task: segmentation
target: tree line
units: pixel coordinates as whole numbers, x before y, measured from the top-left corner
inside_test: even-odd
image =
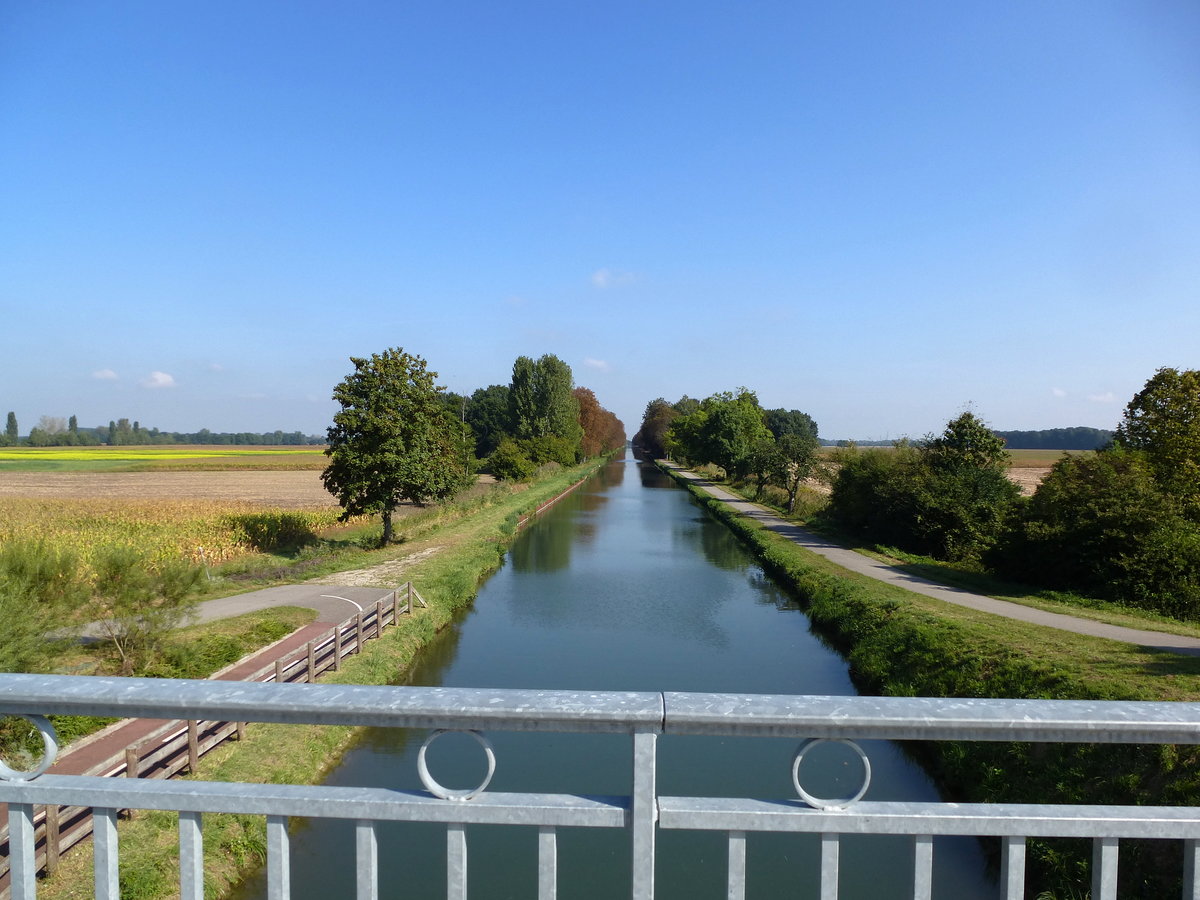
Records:
[[[299,431],[287,432],[280,430],[269,432],[213,432],[205,427],[194,433],[161,431],[157,427],[143,428],[139,421],[122,418],[110,421],[107,426],[80,427],[74,414],[70,418],[42,416],[26,437],[20,438],[16,414],[10,411],[7,415],[5,430],[0,436],[0,446],[54,447],[59,446],[114,446],[187,444],[210,445],[266,445],[289,446],[320,445],[324,443],[324,435],[306,435]]]
[[[521,355],[513,364],[511,382],[477,389],[470,396],[447,392],[422,358],[393,347],[368,358],[351,358],[354,370],[334,388],[333,399],[340,405],[326,436],[329,462],[321,478],[343,507],[342,519],[365,514],[381,515],[383,545],[392,539],[392,514],[401,502],[425,503],[447,498],[472,482],[478,468],[485,468],[499,479],[528,480],[543,466],[569,466],[625,446],[624,424],[598,403],[592,390],[575,386],[570,367],[554,355],[544,355],[537,360]]]
[[[729,478],[736,480],[754,479],[757,499],[768,485],[779,487],[786,493],[788,511],[793,513],[800,487],[813,474],[818,462],[819,439],[817,425],[809,415],[799,410],[763,410],[754,391],[741,387],[735,392],[719,392],[701,401],[685,396],[673,404],[660,397],[646,406],[641,427],[633,440],[635,452],[655,458],[668,457],[690,465],[713,464],[721,467]]]
[[[832,524],[876,542],[943,559],[976,565],[1007,579],[1045,588],[1068,590],[1185,619],[1200,619],[1200,370],[1160,369],[1130,401],[1110,443],[1092,455],[1063,455],[1030,498],[1023,498],[1005,476],[1009,456],[1002,440],[970,412],[950,421],[942,435],[888,449],[841,450],[825,516]]]

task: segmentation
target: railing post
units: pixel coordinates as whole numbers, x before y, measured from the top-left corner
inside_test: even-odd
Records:
[[[274,663],[275,677],[275,683],[280,684],[284,683],[284,677],[282,661],[281,659],[277,658]]]
[[[377,639],[382,636],[383,624],[383,600],[377,600],[375,605],[376,617],[375,635]]]
[[[307,644],[307,680],[311,685],[315,680],[315,661],[314,642],[310,640]]]
[[[1092,880],[1091,900],[1117,900],[1118,847],[1118,839],[1110,837],[1094,838],[1093,847]]]
[[[633,787],[631,799],[632,848],[633,852],[632,869],[632,900],[653,900],[657,811],[656,774],[656,732],[639,731],[633,734]]]
[[[467,900],[467,849],[464,824],[455,823],[447,826],[447,900]]]
[[[10,880],[12,895],[16,900],[33,900],[36,896],[36,876],[37,872],[35,844],[34,809],[32,805],[24,804],[8,804]]]
[[[107,809],[94,809],[92,814],[93,828],[95,897],[99,900],[120,900],[118,857],[117,814],[115,810]]]
[[[356,644],[355,652],[360,655],[363,649],[364,633],[363,613],[361,611],[355,614]]]
[[[125,754],[126,778],[138,778],[140,773],[139,768],[140,762],[138,753],[136,747],[126,747]]]
[[[333,649],[333,671],[340,671],[340,661],[342,653],[342,630],[341,623],[337,623],[334,628],[332,645]]]

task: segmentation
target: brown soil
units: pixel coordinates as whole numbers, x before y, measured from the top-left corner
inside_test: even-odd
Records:
[[[1051,467],[1044,467],[1032,467],[1010,468],[1007,473],[1009,479],[1018,485],[1023,495],[1030,497],[1049,472]]]
[[[242,501],[273,508],[337,507],[337,502],[323,487],[319,471],[305,470],[261,471],[213,471],[102,473],[49,473],[27,472],[0,473],[0,496],[77,498],[150,499]]]

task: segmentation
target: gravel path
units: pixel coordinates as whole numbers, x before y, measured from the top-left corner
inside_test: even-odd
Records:
[[[664,464],[712,496],[729,504],[734,509],[775,532],[849,570],[932,598],[1013,619],[1080,634],[1110,639],[1185,655],[1200,656],[1200,639],[1148,630],[1129,628],[1042,610],[977,594],[917,577],[833,543],[807,530],[786,521],[710,482],[671,463]]]

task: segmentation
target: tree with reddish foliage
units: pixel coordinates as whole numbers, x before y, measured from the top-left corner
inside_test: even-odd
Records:
[[[582,387],[577,387],[572,392],[579,405],[579,420],[583,433],[581,444],[581,453],[585,458],[597,456],[622,447],[625,442],[625,432],[623,423],[612,413],[600,405],[592,390]]]

